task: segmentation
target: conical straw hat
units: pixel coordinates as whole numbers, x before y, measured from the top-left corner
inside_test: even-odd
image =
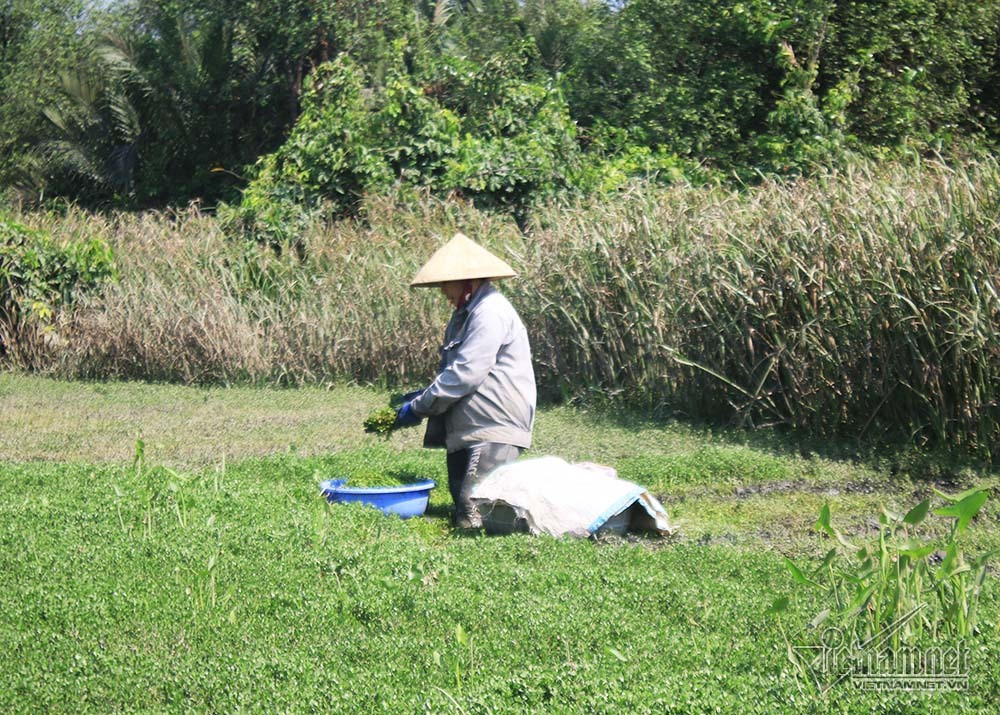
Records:
[[[516,276],[515,271],[505,262],[461,233],[457,233],[450,241],[439,248],[421,268],[411,282],[411,287],[422,286],[435,286],[444,282],[475,279],[498,279]]]

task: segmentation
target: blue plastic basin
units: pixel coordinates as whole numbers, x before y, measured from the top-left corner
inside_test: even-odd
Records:
[[[431,479],[400,486],[378,487],[348,487],[345,479],[332,479],[320,483],[321,493],[331,502],[349,503],[356,502],[376,507],[386,514],[393,514],[406,518],[422,515],[425,511],[429,500],[429,491],[437,485]]]

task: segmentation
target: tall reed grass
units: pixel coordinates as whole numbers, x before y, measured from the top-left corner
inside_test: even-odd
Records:
[[[731,415],[749,424],[786,423],[825,433],[860,433],[876,425],[905,430],[914,436],[996,449],[1000,433],[1000,174],[996,160],[958,168],[931,163],[861,167],[792,184],[771,182],[747,191],[684,188],[627,195],[614,204],[594,205],[550,215],[532,245],[531,263],[541,268],[536,280],[523,283],[525,305],[542,306],[539,354],[553,361],[556,380],[623,390],[634,400],[667,403],[697,415]]]
[[[62,216],[26,215],[19,219],[62,236],[102,234],[116,246],[121,277],[99,300],[61,317],[59,336],[33,364],[64,375],[212,382],[257,381],[282,384],[347,379],[418,385],[432,374],[448,308],[434,291],[407,289],[409,278],[440,241],[460,229],[508,258],[521,275],[501,286],[519,309],[531,333],[539,383],[545,392],[567,396],[610,395],[633,405],[757,425],[787,424],[825,434],[860,434],[877,428],[1000,454],[1000,167],[995,159],[957,166],[927,161],[860,166],[795,182],[769,181],[754,188],[636,186],[619,196],[539,208],[528,236],[522,236],[511,221],[476,211],[462,202],[368,200],[362,220],[310,227],[305,236],[306,259],[226,238],[215,219],[198,211],[98,217],[73,210]]]

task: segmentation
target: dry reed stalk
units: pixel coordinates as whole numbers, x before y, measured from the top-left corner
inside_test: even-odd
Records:
[[[64,238],[97,233],[111,240],[119,257],[120,282],[108,288],[102,300],[67,315],[70,340],[48,359],[61,373],[197,381],[321,382],[338,379],[413,384],[433,373],[448,307],[433,291],[410,291],[408,281],[425,257],[458,229],[505,253],[521,276],[503,285],[531,330],[539,382],[544,391],[569,396],[617,395],[633,404],[702,416],[734,418],[747,424],[791,424],[823,433],[857,434],[878,425],[995,451],[1000,443],[1000,229],[1000,171],[995,160],[959,166],[927,162],[884,166],[860,165],[794,183],[767,181],[754,188],[635,186],[612,201],[597,198],[538,208],[527,238],[503,217],[481,213],[462,201],[426,200],[401,206],[391,198],[367,200],[362,221],[312,225],[304,237],[306,260],[226,238],[213,218],[193,208],[182,213],[97,216],[73,210],[60,217],[30,215],[19,218]]]

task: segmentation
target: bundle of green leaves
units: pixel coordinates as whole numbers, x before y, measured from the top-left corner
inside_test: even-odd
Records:
[[[323,459],[316,473],[323,478],[344,479],[343,487],[360,488],[397,487],[437,477],[422,459],[414,459],[386,445],[379,444],[367,446],[361,450],[339,452]]]
[[[363,424],[366,432],[375,434],[387,438],[396,426],[396,411],[390,406],[379,408],[370,414],[365,420]]]

